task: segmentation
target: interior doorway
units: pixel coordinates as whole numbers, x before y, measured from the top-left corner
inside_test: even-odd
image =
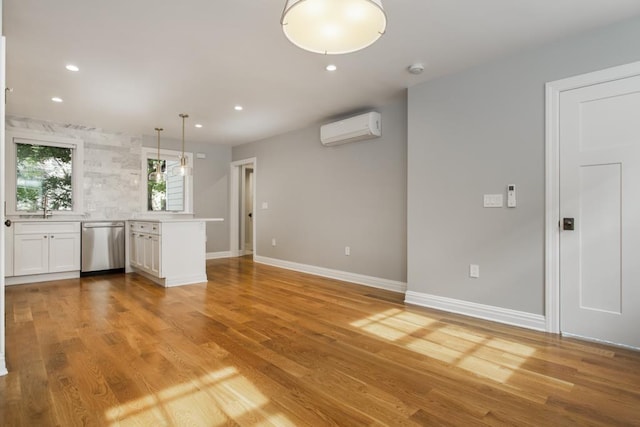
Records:
[[[231,190],[230,213],[230,251],[232,256],[255,255],[256,249],[256,225],[258,219],[255,212],[257,181],[257,162],[256,158],[251,158],[232,162],[230,166],[230,180]]]
[[[254,193],[253,189],[254,185],[254,175],[253,164],[248,165],[243,165],[240,193],[241,203],[241,209],[239,221],[240,225],[240,250],[244,255],[253,254],[253,213],[254,207],[253,203]]]
[[[640,289],[635,285],[640,269],[635,259],[640,247],[640,238],[636,232],[640,227],[640,201],[634,195],[638,193],[640,178],[640,127],[637,123],[637,112],[640,107],[640,62],[547,84],[548,129],[547,162],[548,179],[547,196],[547,318],[549,331],[640,349],[640,339],[635,327],[640,323]]]

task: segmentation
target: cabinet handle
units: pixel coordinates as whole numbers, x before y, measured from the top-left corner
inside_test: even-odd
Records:
[[[151,239],[152,239],[152,236],[149,236],[146,238]]]
[[[51,238],[54,238],[53,234],[52,236],[51,234]]]
[[[44,238],[46,239],[48,236],[45,235]]]

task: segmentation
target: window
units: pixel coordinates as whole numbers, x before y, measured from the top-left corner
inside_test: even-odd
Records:
[[[179,157],[181,152],[170,150],[161,150],[160,161],[160,171],[164,174],[165,180],[161,182],[156,182],[148,178],[149,174],[156,170],[157,158],[157,151],[146,147],[143,151],[143,166],[142,170],[146,172],[143,178],[146,182],[146,187],[145,208],[147,212],[153,212],[191,213],[192,187],[190,177],[177,176],[173,176],[171,172],[174,167],[179,165]],[[190,164],[192,164],[192,153],[185,153]]]
[[[82,213],[82,189],[81,185],[82,171],[82,141],[56,137],[23,135],[8,133],[7,160],[7,209],[9,214],[23,214],[38,213],[45,210],[54,214],[77,214]]]

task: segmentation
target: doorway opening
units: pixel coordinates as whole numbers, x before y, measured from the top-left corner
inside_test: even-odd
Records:
[[[255,209],[256,199],[256,188],[257,162],[256,158],[252,158],[232,162],[230,166],[230,183],[231,187],[230,220],[230,246],[231,256],[255,255],[256,249],[256,223],[257,221]]]

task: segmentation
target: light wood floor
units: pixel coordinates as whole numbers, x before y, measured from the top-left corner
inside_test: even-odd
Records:
[[[208,261],[209,283],[164,289],[136,275],[100,277],[7,287],[7,352],[10,374],[0,378],[0,426],[137,425],[141,426],[374,425],[524,425],[543,426],[576,425],[640,425],[640,353],[598,345],[404,305],[398,294],[259,265],[245,258]]]

